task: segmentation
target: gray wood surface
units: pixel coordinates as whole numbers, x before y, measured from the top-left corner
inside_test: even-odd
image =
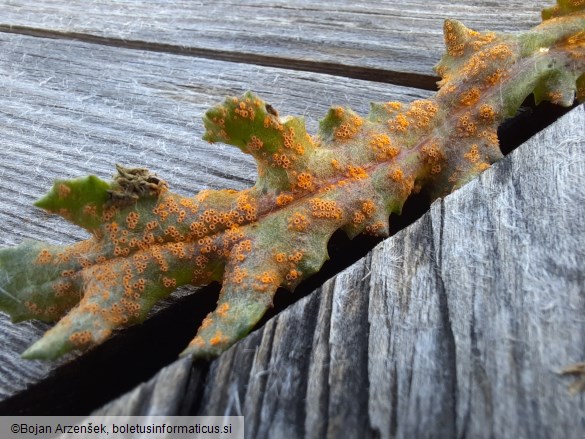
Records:
[[[370,254],[326,283],[314,293],[297,302],[214,361],[207,376],[202,401],[194,410],[201,415],[245,415],[246,438],[294,437],[376,437],[387,438],[438,437],[479,437],[581,438],[585,419],[585,394],[571,395],[567,388],[571,380],[558,374],[565,365],[585,359],[585,106],[581,105],[455,193],[434,203],[420,220],[377,246]],[[144,393],[152,400],[157,396],[149,391],[157,384],[164,395],[172,388],[177,397],[161,409],[177,406],[183,399],[184,379],[174,380],[166,370],[149,382],[97,412],[101,414],[154,414],[151,406],[143,407],[135,396]],[[189,364],[183,360],[168,367],[181,377],[189,372]]]
[[[249,89],[256,91],[282,113],[306,115],[308,129],[315,133],[318,120],[333,103],[350,106],[363,114],[369,110],[369,101],[399,100],[404,102],[429,96],[430,92],[402,87],[317,74],[120,48],[76,42],[0,33],[0,173],[0,247],[13,246],[28,238],[57,243],[70,243],[87,236],[84,231],[34,207],[32,203],[48,191],[54,178],[72,178],[92,173],[109,181],[117,163],[150,168],[168,181],[172,190],[189,195],[203,189],[243,188],[252,185],[256,174],[255,162],[236,148],[218,144],[211,145],[199,139],[203,133],[201,118],[206,109],[230,95],[238,95]],[[47,325],[36,322],[13,324],[1,313],[0,318],[3,346],[0,352],[0,400],[5,398],[44,378],[61,362],[22,361],[18,355],[47,329]]]
[[[65,0],[20,0],[1,2],[0,30],[26,32],[30,34],[80,38],[99,43],[144,47],[147,42],[151,49],[186,53],[215,58],[329,73],[434,89],[432,68],[443,52],[442,23],[445,18],[459,19],[472,28],[509,32],[527,30],[540,22],[540,9],[551,4],[551,0],[525,1],[519,0],[488,2],[479,0],[441,1],[408,0],[380,1],[329,0],[267,1],[244,0],[240,1],[111,1],[72,2]]]

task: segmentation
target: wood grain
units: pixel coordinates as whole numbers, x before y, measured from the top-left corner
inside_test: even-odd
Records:
[[[582,104],[457,192],[432,204],[431,210],[416,223],[380,244],[367,256],[242,340],[211,364],[201,403],[192,406],[197,414],[245,416],[246,437],[378,437],[385,438],[434,437],[482,437],[581,438],[585,409],[585,394],[571,396],[566,387],[571,381],[558,373],[565,365],[585,359],[585,269],[585,108]],[[103,410],[110,414],[141,413],[128,395]]]
[[[310,73],[119,48],[76,42],[0,33],[0,129],[3,134],[0,139],[0,247],[13,246],[28,238],[57,243],[70,243],[87,236],[84,231],[32,206],[33,202],[47,192],[55,178],[72,178],[92,173],[109,181],[117,163],[149,168],[168,181],[172,190],[189,195],[202,189],[245,188],[255,180],[256,168],[252,159],[235,148],[217,144],[210,145],[200,139],[204,129],[200,120],[205,110],[228,95],[238,95],[249,89],[255,90],[283,114],[301,114],[306,116],[308,129],[315,133],[318,120],[332,103],[350,106],[363,114],[368,113],[370,100],[384,101],[394,99],[405,102],[430,95],[424,91]],[[14,325],[2,314],[1,321],[3,349],[0,353],[0,400],[12,395],[48,375],[59,363],[21,361],[18,355],[48,327],[35,321]]]
[[[4,2],[0,19],[0,30],[58,37],[82,39],[99,43],[184,53],[213,58],[327,73],[433,89],[435,80],[432,69],[444,51],[442,25],[444,18],[456,18],[475,29],[511,32],[527,30],[540,22],[540,9],[553,4],[552,0],[491,2],[472,0],[445,2],[441,1],[399,0],[390,2],[337,0],[333,1],[215,1],[110,1],[72,2],[61,0],[20,0]]]

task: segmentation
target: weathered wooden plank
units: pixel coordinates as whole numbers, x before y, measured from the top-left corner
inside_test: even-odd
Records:
[[[305,114],[311,132],[316,130],[318,120],[332,103],[348,105],[365,114],[369,108],[369,101],[394,99],[406,101],[428,96],[429,92],[336,77],[166,54],[115,48],[105,46],[0,33],[0,129],[3,133],[0,140],[0,247],[16,245],[27,237],[57,243],[70,243],[86,236],[83,231],[54,216],[45,215],[31,204],[49,189],[54,178],[71,178],[92,173],[109,180],[116,163],[150,168],[169,181],[172,189],[185,194],[193,193],[203,188],[242,188],[251,184],[257,171],[253,160],[235,148],[219,145],[211,146],[200,140],[203,130],[200,118],[206,109],[225,97],[252,89],[263,96],[284,114]],[[21,361],[18,355],[45,330],[46,325],[31,322],[13,325],[1,314],[3,350],[0,354],[0,400],[45,377],[60,363]]]
[[[552,0],[491,2],[468,0],[452,2],[443,1],[399,0],[390,2],[334,0],[315,2],[311,0],[261,2],[252,0],[236,1],[107,1],[75,3],[63,0],[20,0],[16,2],[4,2],[0,19],[0,29],[18,32],[46,33],[57,32],[66,37],[83,38],[105,43],[148,47],[253,63],[333,73],[407,85],[434,87],[432,68],[443,52],[442,23],[445,18],[455,18],[478,30],[523,31],[539,23],[541,9],[552,4]]]
[[[582,437],[585,408],[585,394],[570,396],[566,386],[570,381],[557,374],[565,365],[585,359],[585,270],[585,106],[579,106],[456,193],[434,203],[421,220],[379,245],[372,253],[326,283],[319,290],[290,307],[212,362],[199,414],[244,414],[248,437],[340,437],[407,437]]]

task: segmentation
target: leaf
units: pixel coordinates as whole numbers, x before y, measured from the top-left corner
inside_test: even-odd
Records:
[[[51,359],[75,349],[86,349],[108,339],[114,330],[143,321],[154,304],[183,284],[202,285],[218,280],[223,284],[216,310],[208,315],[184,353],[204,358],[217,355],[250,331],[270,306],[279,285],[294,290],[301,280],[318,271],[327,258],[327,241],[340,228],[351,237],[363,233],[387,237],[389,214],[398,213],[411,193],[425,190],[432,199],[448,194],[482,172],[501,157],[497,135],[498,124],[515,113],[524,99],[533,92],[537,101],[548,100],[561,105],[571,105],[576,94],[583,100],[585,65],[585,17],[580,1],[559,1],[558,8],[544,13],[545,22],[525,34],[514,36],[476,32],[453,20],[446,20],[444,28],[447,51],[435,69],[441,75],[440,90],[433,99],[415,101],[407,105],[395,102],[374,103],[366,119],[344,107],[332,107],[320,124],[319,132],[314,138],[307,133],[302,117],[281,117],[275,109],[251,92],[227,99],[204,115],[205,140],[231,144],[255,158],[259,170],[256,185],[243,191],[204,191],[191,198],[171,193],[164,181],[147,170],[118,167],[113,182],[107,183],[94,176],[73,180],[58,180],[49,194],[36,204],[90,231],[93,237],[72,246],[54,246],[28,241],[13,249],[0,250],[0,307],[16,321],[34,318],[58,323],[23,354],[28,358]]]

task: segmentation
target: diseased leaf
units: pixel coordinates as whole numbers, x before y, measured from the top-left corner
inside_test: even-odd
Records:
[[[280,117],[274,108],[249,91],[239,98],[232,97],[205,113],[205,140],[230,144],[255,157],[259,175],[254,187],[241,191],[204,191],[191,198],[170,193],[165,182],[145,169],[129,169],[119,166],[111,184],[92,176],[73,180],[60,180],[37,205],[87,229],[93,237],[71,246],[51,246],[29,240],[16,248],[0,250],[0,307],[16,321],[34,318],[58,323],[22,355],[28,358],[52,359],[72,350],[88,348],[106,340],[114,330],[144,320],[155,302],[183,284],[201,285],[220,280],[223,285],[216,310],[208,315],[184,353],[202,357],[216,356],[250,331],[270,306],[278,286],[294,289],[300,281],[319,270],[327,257],[327,242],[337,229],[342,229],[351,237],[364,233],[387,237],[389,214],[398,213],[411,193],[425,190],[433,199],[451,193],[501,158],[496,129],[505,118],[514,114],[526,96],[534,92],[537,103],[544,100],[571,106],[575,95],[582,101],[585,95],[585,3],[579,0],[559,0],[558,5],[543,12],[544,22],[525,34],[515,36],[476,32],[453,20],[446,20],[444,29],[447,51],[435,69],[441,76],[440,89],[433,99],[413,101],[409,106],[394,102],[374,103],[366,119],[344,107],[332,107],[322,121],[316,137],[307,134],[302,117]]]

